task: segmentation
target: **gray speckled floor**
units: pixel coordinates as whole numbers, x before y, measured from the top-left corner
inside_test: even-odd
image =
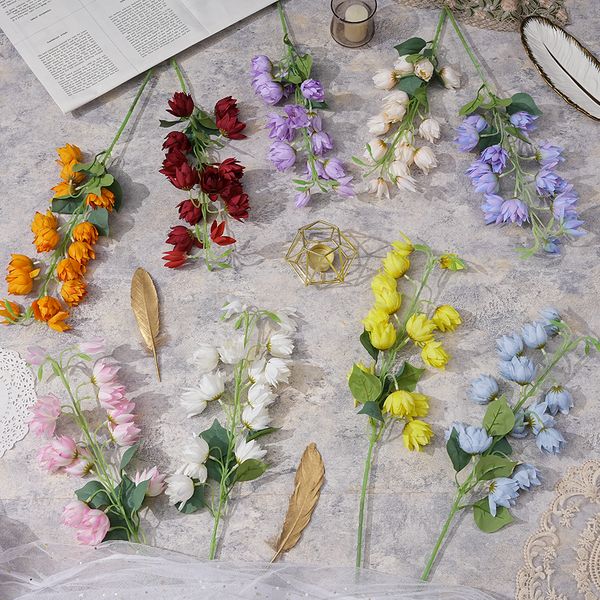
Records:
[[[138,405],[147,444],[141,458],[166,470],[176,468],[180,440],[210,423],[211,413],[186,421],[177,401],[182,386],[195,380],[188,364],[194,345],[215,333],[218,309],[225,295],[236,293],[260,306],[296,306],[302,318],[292,382],[272,411],[279,432],[269,438],[270,472],[256,484],[245,484],[233,502],[220,553],[222,557],[248,560],[269,559],[269,542],[281,522],[291,490],[295,465],[308,441],[316,441],[326,461],[327,481],[312,523],[299,545],[284,560],[352,565],[361,465],[366,447],[364,418],[355,416],[345,379],[352,361],[363,356],[358,341],[360,320],[370,303],[369,280],[389,242],[400,229],[442,251],[456,251],[469,262],[469,272],[450,278],[440,296],[460,308],[465,326],[446,340],[454,359],[445,374],[426,377],[421,389],[433,397],[431,418],[438,436],[424,454],[407,454],[398,438],[380,449],[370,501],[368,560],[373,568],[390,573],[418,575],[441,524],[452,493],[451,468],[443,447],[443,427],[456,419],[477,420],[479,413],[464,399],[468,380],[481,371],[495,371],[494,337],[525,321],[550,302],[564,310],[578,324],[600,333],[597,299],[600,289],[598,189],[599,126],[567,106],[544,85],[525,56],[516,34],[466,29],[499,88],[508,93],[529,91],[544,111],[538,136],[565,144],[568,158],[562,171],[578,188],[589,235],[566,249],[562,258],[521,261],[513,249],[530,234],[515,228],[496,229],[483,226],[478,200],[462,173],[471,158],[457,153],[450,141],[458,107],[471,97],[478,83],[451,30],[444,37],[444,60],[465,71],[463,90],[433,93],[432,110],[444,123],[444,141],[438,144],[439,169],[422,184],[422,193],[398,195],[386,202],[363,196],[347,201],[320,197],[306,210],[294,209],[288,175],[273,173],[266,162],[267,137],[261,129],[267,111],[249,90],[247,68],[251,55],[260,52],[276,56],[281,50],[277,14],[272,7],[185,52],[180,61],[196,96],[209,106],[227,93],[238,97],[251,139],[231,145],[248,170],[246,180],[253,206],[250,222],[235,229],[240,241],[237,268],[212,275],[200,267],[174,272],[163,268],[160,255],[167,226],[176,222],[175,206],[181,197],[157,171],[162,158],[159,122],[168,96],[176,89],[175,73],[162,66],[124,142],[119,145],[117,173],[127,195],[124,209],[114,218],[113,239],[101,241],[92,270],[89,299],[75,313],[73,333],[55,337],[38,327],[0,329],[0,345],[22,351],[31,342],[58,348],[92,333],[104,334],[125,366],[125,379]],[[4,36],[0,38],[1,155],[2,179],[0,266],[6,264],[11,252],[31,252],[29,222],[33,212],[44,207],[55,179],[54,149],[68,140],[91,152],[106,145],[136,90],[137,80],[124,85],[69,116],[63,116]],[[524,541],[536,529],[538,517],[552,497],[553,486],[568,467],[598,453],[597,425],[600,415],[597,394],[600,378],[597,358],[576,367],[572,385],[577,406],[571,417],[560,420],[569,444],[561,456],[542,460],[530,446],[524,456],[543,465],[544,486],[523,497],[515,511],[518,523],[491,537],[478,532],[469,516],[459,523],[432,578],[437,581],[479,586],[503,599],[511,597]],[[318,77],[326,84],[333,113],[325,118],[341,158],[359,153],[366,134],[365,119],[378,108],[382,93],[371,86],[373,69],[394,61],[393,44],[415,34],[432,35],[435,13],[411,9],[391,0],[381,1],[376,37],[365,49],[349,50],[336,45],[329,36],[329,9],[326,0],[294,0],[287,8],[296,41],[312,48]],[[0,511],[13,520],[17,537],[70,541],[71,532],[57,524],[61,509],[74,490],[74,481],[42,473],[34,460],[39,441],[28,437],[0,460]],[[328,289],[304,288],[281,258],[297,227],[322,217],[355,235],[362,253],[347,286]],[[141,351],[129,305],[129,281],[138,264],[151,271],[159,289],[167,340],[161,351],[163,382],[156,384],[151,360]],[[154,544],[202,556],[207,553],[209,515],[182,516],[160,499],[153,502],[148,526]],[[594,0],[571,2],[572,32],[596,51],[600,14]]]

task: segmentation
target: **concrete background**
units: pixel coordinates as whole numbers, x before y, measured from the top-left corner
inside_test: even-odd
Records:
[[[238,97],[250,139],[232,144],[224,157],[234,153],[247,167],[246,183],[253,206],[249,223],[234,227],[239,241],[236,269],[210,274],[200,265],[173,272],[162,267],[163,242],[182,196],[159,174],[163,130],[157,128],[169,95],[178,88],[175,73],[162,65],[133,122],[117,149],[115,172],[125,191],[124,209],[113,217],[113,236],[100,242],[89,276],[89,298],[74,313],[72,333],[58,336],[40,326],[1,328],[0,345],[21,351],[33,343],[57,350],[95,333],[104,336],[123,365],[124,379],[138,405],[145,441],[142,461],[168,471],[177,468],[180,442],[212,422],[212,411],[187,421],[177,401],[183,386],[196,380],[190,361],[195,345],[219,331],[218,310],[226,295],[235,294],[262,307],[297,307],[301,320],[291,381],[272,410],[274,424],[282,429],[268,439],[270,471],[256,483],[243,485],[233,500],[219,555],[226,559],[263,560],[272,556],[268,541],[278,533],[293,485],[293,471],[306,444],[315,440],[326,462],[327,480],[312,523],[286,561],[339,565],[353,565],[358,495],[366,443],[364,417],[355,416],[345,377],[353,361],[364,357],[359,342],[360,320],[371,303],[369,280],[399,229],[438,250],[458,252],[469,264],[469,271],[450,277],[441,290],[433,280],[435,296],[455,305],[464,317],[464,327],[444,339],[453,359],[446,373],[427,375],[420,389],[432,397],[431,421],[437,437],[423,454],[408,454],[397,435],[378,452],[369,502],[367,559],[371,567],[388,573],[418,576],[445,517],[452,495],[452,470],[443,445],[443,428],[456,419],[478,422],[483,412],[464,398],[469,380],[481,372],[496,372],[494,338],[519,326],[549,304],[557,306],[582,330],[600,332],[596,300],[600,291],[598,188],[599,125],[567,106],[542,81],[524,54],[517,35],[465,28],[498,88],[507,94],[529,91],[544,111],[536,137],[564,144],[567,158],[561,172],[577,186],[589,235],[566,248],[562,257],[519,260],[514,248],[530,238],[528,230],[484,227],[478,197],[463,174],[472,157],[460,154],[451,144],[459,106],[472,97],[480,83],[450,28],[445,31],[440,58],[463,71],[463,88],[455,93],[438,89],[432,94],[432,111],[443,123],[443,141],[436,145],[440,166],[429,178],[419,177],[420,194],[396,194],[388,201],[362,195],[350,201],[318,196],[306,210],[295,209],[289,174],[276,174],[265,159],[269,140],[262,128],[267,110],[253,95],[247,74],[250,57],[260,52],[277,58],[282,50],[277,12],[270,8],[181,54],[180,62],[196,98],[208,108],[223,95]],[[64,117],[5,37],[0,36],[1,155],[2,180],[0,265],[7,264],[11,252],[33,253],[29,223],[35,210],[44,210],[57,176],[54,148],[71,141],[91,154],[107,145],[134,95],[139,78]],[[572,360],[564,376],[575,396],[576,409],[559,423],[569,443],[561,456],[546,459],[529,443],[521,456],[543,467],[544,485],[533,493],[523,494],[516,508],[517,523],[492,536],[477,531],[470,515],[459,522],[432,577],[434,581],[478,586],[502,598],[511,598],[524,540],[536,529],[539,516],[552,499],[553,487],[569,467],[598,454],[600,407],[597,401],[599,357],[583,362]],[[378,110],[383,94],[370,83],[373,71],[394,62],[393,45],[413,35],[431,36],[438,14],[385,0],[379,4],[376,36],[365,49],[340,48],[329,36],[329,3],[324,0],[297,0],[286,4],[295,40],[313,52],[316,76],[324,82],[332,110],[324,120],[335,141],[337,155],[348,160],[368,138],[365,120]],[[71,531],[58,525],[60,511],[80,482],[41,472],[35,457],[41,441],[29,436],[0,460],[0,513],[14,521],[15,543],[32,539],[71,541]],[[360,244],[360,256],[346,285],[329,289],[305,288],[282,259],[297,228],[319,218],[336,223]],[[160,293],[165,341],[160,353],[164,381],[156,383],[152,361],[143,353],[129,305],[130,278],[136,266],[144,266],[154,278]],[[152,501],[146,528],[153,544],[199,556],[208,553],[209,514],[180,515],[161,498]],[[596,51],[600,12],[593,0],[570,2],[571,32]]]

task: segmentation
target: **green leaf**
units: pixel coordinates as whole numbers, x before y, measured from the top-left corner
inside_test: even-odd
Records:
[[[268,427],[263,429],[250,432],[247,436],[246,441],[254,440],[266,435],[273,433],[281,429],[277,427]]]
[[[256,459],[247,459],[239,465],[237,469],[234,473],[234,480],[237,482],[250,481],[258,478],[267,470],[268,466],[267,464]]]
[[[480,107],[483,102],[483,98],[479,94],[476,98],[462,106],[459,111],[459,115],[463,116],[467,116],[473,113]]]
[[[357,414],[364,414],[379,421],[383,422],[384,420],[379,403],[375,401],[369,401],[364,403],[360,409]]]
[[[460,448],[458,440],[458,432],[453,428],[450,436],[446,444],[446,449],[454,468],[456,472],[459,472],[465,468],[470,461],[471,456]]]
[[[190,514],[205,506],[205,485],[203,484],[201,485],[196,485],[194,491],[193,495],[188,499],[182,507],[180,503],[176,505],[179,511],[184,514]]]
[[[159,120],[160,126],[166,128],[171,127],[182,122],[182,119],[174,120],[161,120],[163,119]]]
[[[474,468],[474,476],[480,481],[494,479],[500,477],[510,477],[517,463],[506,458],[492,454],[483,456],[478,460]]]
[[[490,514],[488,498],[486,497],[476,502],[473,507],[473,514],[475,522],[479,529],[487,533],[492,533],[497,531],[509,524],[514,520],[509,510],[504,507],[497,507],[497,512],[495,517]]]
[[[479,141],[476,148],[480,152],[488,147],[494,145],[499,144],[501,140],[501,136],[499,132],[492,128],[487,128],[481,132]]]
[[[125,469],[128,464],[129,464],[136,454],[140,446],[139,442],[129,447],[123,454],[120,465],[120,470]]]
[[[100,207],[101,208],[96,208],[89,213],[87,220],[94,225],[95,225],[98,231],[99,235],[107,237],[109,234],[109,214],[106,208]]]
[[[364,330],[359,339],[362,345],[372,358],[376,361],[379,355],[379,350],[375,348],[372,344],[370,340],[370,336],[368,331]]]
[[[515,424],[515,415],[504,397],[500,397],[489,404],[483,420],[483,425],[491,436],[503,436],[509,433],[513,428]]]
[[[414,75],[410,75],[401,78],[396,85],[397,89],[405,91],[409,96],[413,97],[416,93],[425,83],[422,79]]]
[[[209,477],[216,481],[221,481],[222,463],[226,461],[229,445],[229,437],[227,431],[220,425],[219,421],[215,419],[213,423],[209,429],[199,434],[209,444],[209,455],[211,458],[207,461],[206,465]]]
[[[490,454],[493,454],[509,456],[511,455],[513,451],[511,446],[509,442],[506,437],[503,437],[494,442],[490,450]]]
[[[494,106],[499,107],[506,107],[510,106],[512,102],[512,98],[501,98],[494,96],[493,101]]]
[[[51,208],[52,212],[60,214],[71,214],[79,207],[81,203],[80,199],[76,197],[66,196],[67,197],[53,198],[51,204]]]
[[[92,480],[87,483],[81,488],[75,491],[75,495],[79,500],[88,504],[92,508],[97,509],[110,505],[110,500],[103,485],[98,481]]]
[[[417,385],[420,380],[422,375],[425,371],[425,368],[418,368],[406,361],[405,361],[401,369],[394,377],[397,385],[399,389],[411,392],[415,390]]]
[[[296,61],[296,65],[298,70],[299,75],[305,80],[310,78],[312,68],[313,60],[312,56],[309,54],[304,54],[306,55],[299,56]]]
[[[542,115],[542,111],[538,107],[534,100],[529,94],[523,93],[517,93],[512,96],[510,105],[506,109],[509,114],[513,114],[517,112],[523,111],[536,116]]]
[[[413,37],[393,47],[398,51],[399,56],[404,56],[410,54],[419,53],[426,46],[427,42],[421,38],[417,37]]]
[[[349,380],[349,386],[353,396],[359,402],[364,403],[377,400],[381,394],[382,388],[382,383],[377,377],[369,373],[365,373],[355,364],[353,367]]]
[[[102,541],[113,541],[117,540],[124,541],[128,541],[129,539],[127,530],[120,526],[114,529],[110,529]]]
[[[118,181],[114,178],[113,183],[106,187],[113,193],[115,197],[114,204],[114,210],[118,212],[121,207],[123,199],[123,192],[121,187]]]
[[[124,508],[125,508],[129,515],[132,515],[137,512],[143,503],[145,495],[149,485],[149,480],[142,482],[137,485],[125,474],[123,474],[121,481],[115,488],[115,492],[119,497]]]
[[[530,141],[518,128],[511,126],[506,126],[504,130],[513,136],[527,143],[530,143]]]
[[[325,110],[329,108],[327,102],[323,101],[311,101],[311,105],[313,109],[320,109]]]
[[[360,166],[365,167],[369,166],[369,165],[360,159],[356,157],[352,156],[351,159],[354,163]]]

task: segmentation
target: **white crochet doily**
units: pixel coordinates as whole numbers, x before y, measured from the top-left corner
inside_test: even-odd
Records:
[[[36,401],[35,384],[33,375],[27,364],[16,352],[0,348],[0,458],[8,450],[12,448],[16,442],[24,438],[28,431],[28,425],[25,421],[30,414],[28,410]]]
[[[542,515],[539,530],[529,538],[524,548],[525,565],[517,574],[516,600],[600,600],[600,460],[591,460],[578,467],[570,470],[557,486],[555,499],[548,510]]]

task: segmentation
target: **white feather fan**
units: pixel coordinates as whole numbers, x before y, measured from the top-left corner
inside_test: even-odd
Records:
[[[600,62],[575,38],[547,19],[540,17],[529,17],[523,21],[521,28],[522,40],[529,56],[546,82],[566,101],[585,114],[596,120],[600,120]]]

